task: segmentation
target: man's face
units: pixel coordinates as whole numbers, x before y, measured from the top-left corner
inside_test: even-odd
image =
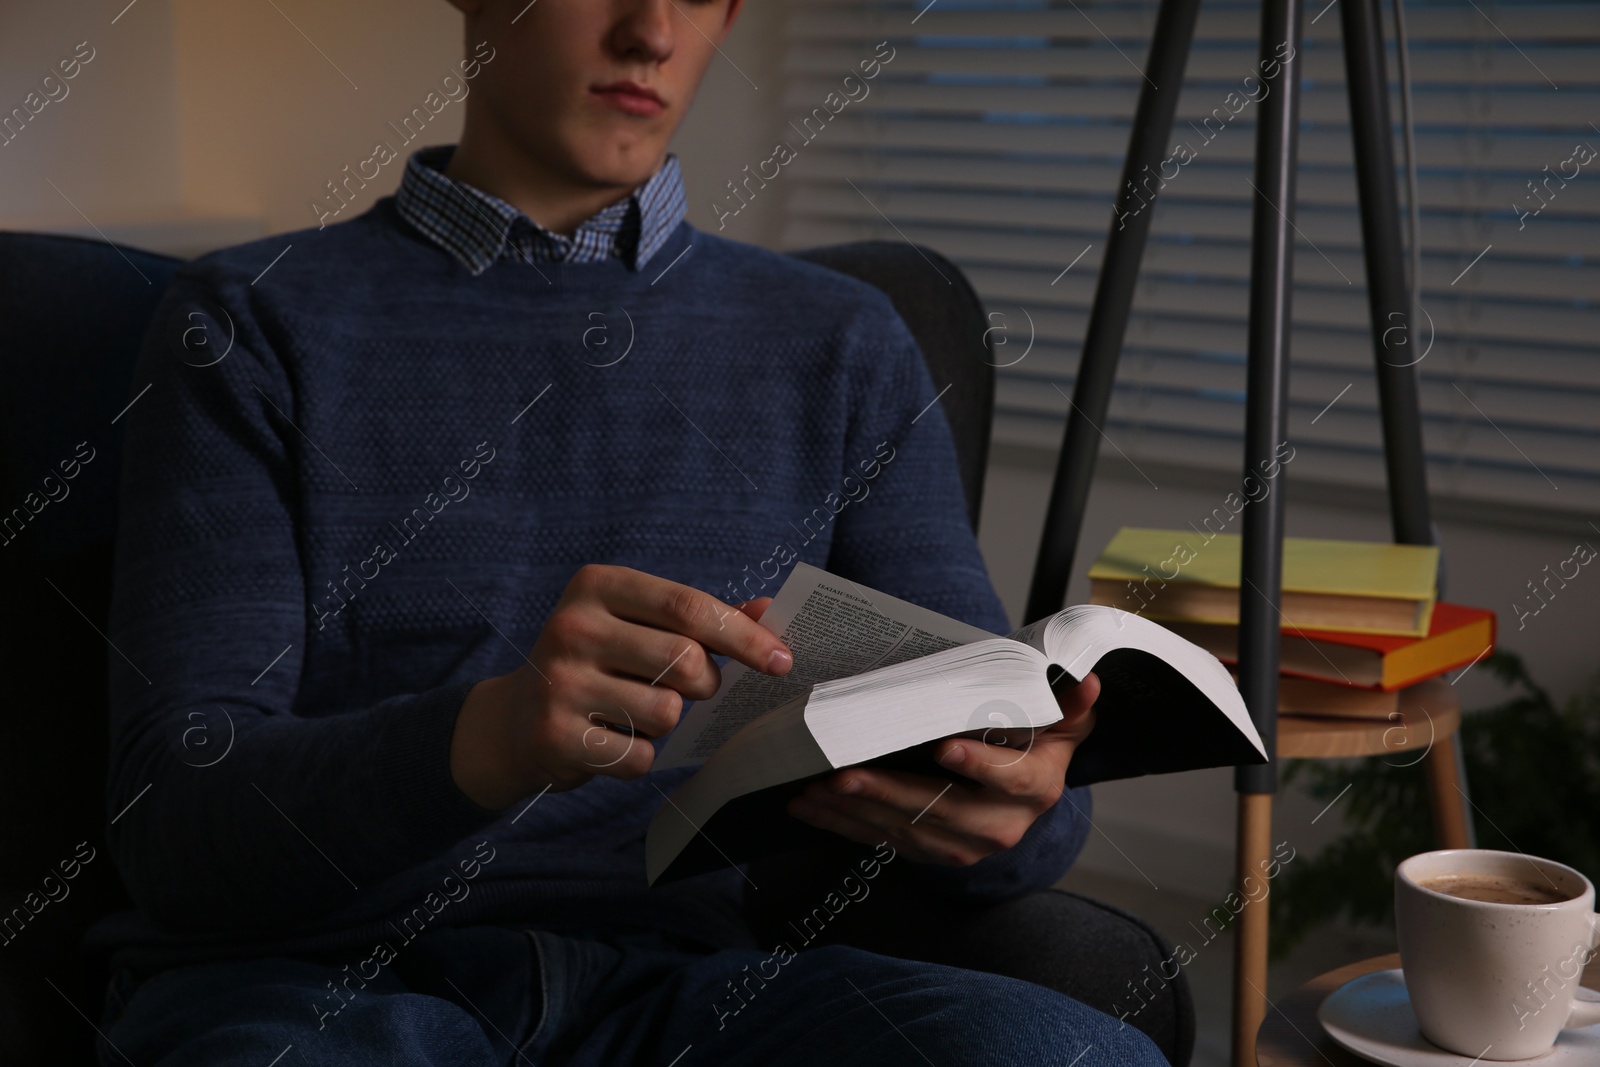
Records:
[[[486,117],[507,141],[535,156],[570,182],[598,187],[636,187],[656,170],[742,0],[507,0],[459,3],[468,13],[468,50],[486,38],[496,51],[494,60],[484,66],[473,93]]]

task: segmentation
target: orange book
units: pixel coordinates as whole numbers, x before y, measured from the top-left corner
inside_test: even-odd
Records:
[[[1493,611],[1440,602],[1434,608],[1427,636],[1418,638],[1302,629],[1283,629],[1279,668],[1283,674],[1352,686],[1392,691],[1470,664],[1492,649],[1497,629]],[[1237,626],[1224,624],[1165,622],[1165,626],[1230,664],[1237,663]]]
[[[1401,692],[1327,682],[1304,677],[1279,675],[1278,702],[1280,715],[1368,719],[1387,719],[1399,710]],[[1237,684],[1237,667],[1229,667],[1230,672]]]

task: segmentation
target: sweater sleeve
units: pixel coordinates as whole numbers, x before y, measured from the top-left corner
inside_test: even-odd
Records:
[[[918,346],[886,298],[871,300],[851,331],[856,400],[846,447],[845,490],[852,501],[839,513],[828,570],[1001,635],[1012,629],[989,578],[968,518],[950,429],[936,398],[944,383],[934,384]],[[1037,819],[1019,844],[967,868],[920,867],[918,874],[930,887],[950,894],[985,899],[1003,899],[1052,885],[1068,868],[1088,838],[1090,799],[1087,787],[1065,791],[1056,805]]]
[[[317,454],[297,439],[292,375],[277,361],[249,309],[248,288],[207,280],[203,266],[183,268],[162,300],[138,364],[135,388],[144,390],[127,414],[110,640],[108,813],[110,849],[135,902],[158,925],[173,931],[271,929],[330,913],[369,885],[441,852],[497,816],[472,802],[455,784],[447,762],[456,716],[471,682],[391,697],[367,707],[311,708],[296,705],[308,620],[297,516],[305,478],[341,477],[330,468],[309,470]]]

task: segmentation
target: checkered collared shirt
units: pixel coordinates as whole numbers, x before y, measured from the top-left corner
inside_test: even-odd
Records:
[[[396,198],[396,208],[407,221],[462,263],[472,275],[479,275],[502,257],[526,263],[543,260],[576,263],[601,262],[615,255],[637,272],[657,252],[685,217],[687,206],[677,159],[672,154],[650,179],[626,197],[583,222],[571,238],[547,230],[507,202],[451,178],[444,173],[456,146],[444,145],[419,149],[410,156]]]

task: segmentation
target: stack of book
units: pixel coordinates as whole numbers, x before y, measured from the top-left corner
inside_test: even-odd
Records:
[[[1491,611],[1436,601],[1438,548],[1432,547],[1285,537],[1283,544],[1279,702],[1281,713],[1385,719],[1399,708],[1399,689],[1477,661],[1494,646],[1495,616]],[[1092,603],[1121,609],[1157,621],[1232,666],[1237,664],[1241,537],[1233,535],[1126,527],[1119,531],[1090,569]],[[1265,594],[1248,588],[1245,596]]]

